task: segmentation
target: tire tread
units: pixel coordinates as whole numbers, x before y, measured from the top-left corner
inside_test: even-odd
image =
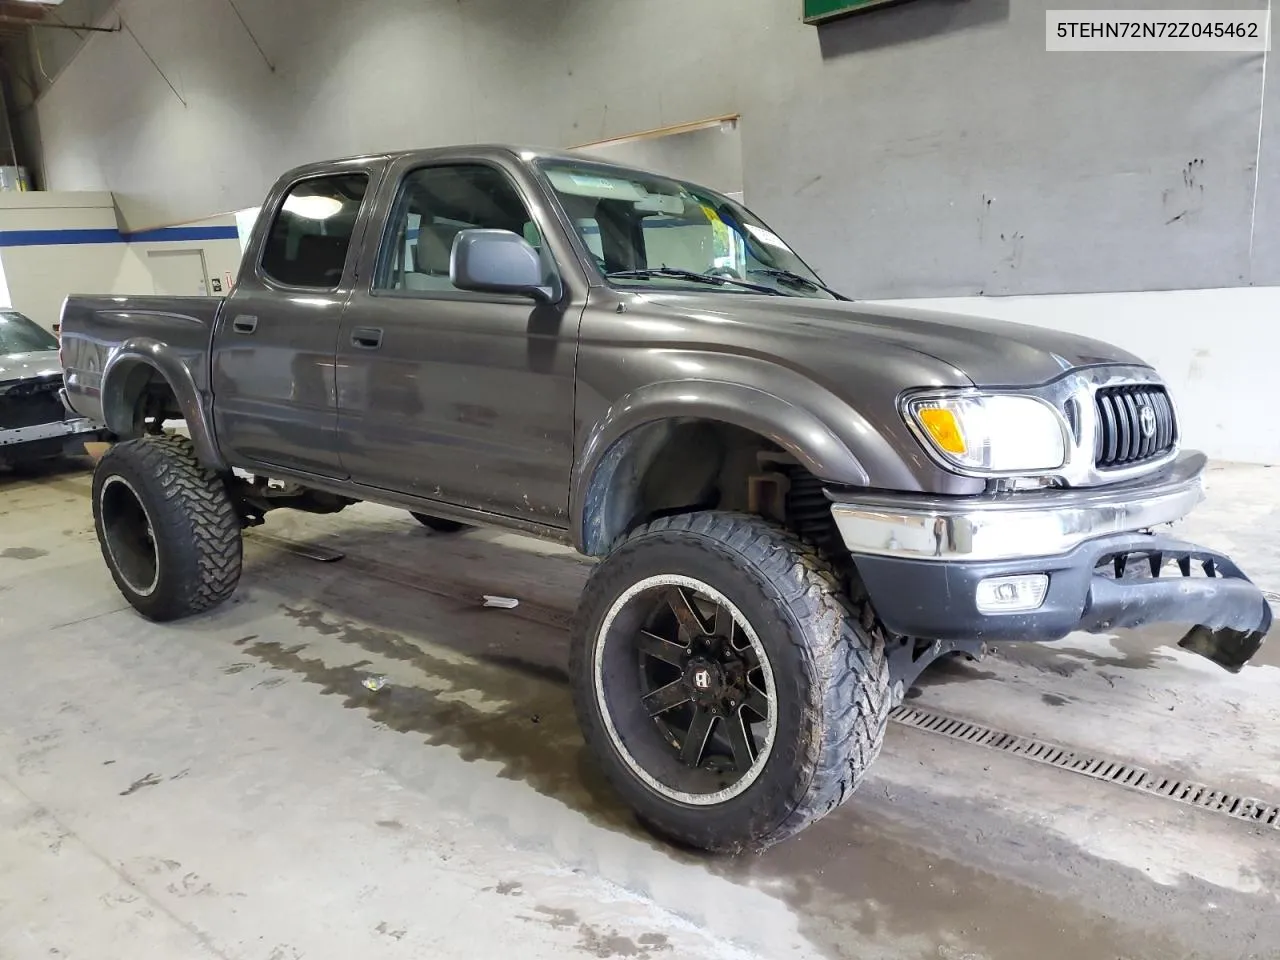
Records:
[[[151,515],[156,538],[164,537],[177,560],[173,581],[163,596],[149,598],[144,610],[113,568],[105,543],[102,552],[122,593],[145,615],[157,620],[172,620],[201,613],[223,602],[235,591],[242,569],[241,522],[221,476],[199,463],[190,440],[177,434],[145,437],[114,445],[98,464],[99,484],[102,477],[117,472],[142,481],[147,490],[137,490]],[[95,483],[94,512],[99,509]]]
[[[673,838],[709,849],[731,851],[766,848],[796,833],[842,804],[850,797],[881,750],[891,704],[884,632],[865,596],[849,596],[834,565],[813,546],[783,528],[755,515],[707,511],[655,519],[621,540],[615,550],[643,541],[678,542],[689,548],[717,552],[754,567],[766,584],[781,622],[800,624],[800,630],[786,630],[807,676],[805,712],[816,735],[797,745],[801,755],[800,771],[789,786],[790,793],[776,805],[784,813],[771,824],[758,824],[752,837],[685,836],[677,823],[653,822],[654,827]],[[572,675],[582,677],[583,657],[589,656],[585,623],[575,623]],[[575,684],[575,695],[585,701],[584,684]],[[603,570],[606,562],[593,573],[586,590]],[[580,717],[589,705],[578,702]],[[595,726],[583,723],[590,738]]]

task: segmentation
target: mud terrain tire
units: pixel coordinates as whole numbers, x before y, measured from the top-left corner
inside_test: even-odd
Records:
[[[94,472],[92,503],[96,529],[103,556],[120,592],[144,617],[161,623],[204,612],[227,599],[237,587],[242,565],[241,523],[221,477],[199,464],[190,441],[182,436],[148,436],[114,445],[99,461]]]
[[[573,628],[571,670],[575,705],[587,744],[613,786],[644,823],[669,840],[715,852],[761,850],[796,833],[847,801],[880,751],[892,703],[884,637],[868,602],[853,603],[828,562],[794,535],[756,516],[703,512],[659,519],[635,531],[595,568],[584,590]],[[685,775],[660,754],[679,752],[681,738],[662,727],[655,737],[651,698],[635,709],[643,694],[645,659],[624,648],[634,635],[639,648],[653,643],[650,628],[666,615],[660,604],[655,615],[630,614],[628,595],[650,583],[670,602],[671,583],[685,583],[696,597],[695,610],[717,602],[701,589],[719,594],[749,625],[765,656],[759,658],[771,671],[776,727],[766,755],[759,733],[750,733],[753,776],[746,788],[690,793],[672,785]],[[682,667],[673,656],[670,675],[684,669],[688,689],[701,696],[708,671],[722,677],[721,668]],[[730,716],[744,717],[742,700],[724,699],[714,708],[713,730],[729,729]],[[764,713],[746,714],[747,730],[758,731],[768,724],[750,719]],[[744,629],[729,626],[727,651]],[[698,711],[699,700],[669,709]],[[697,628],[679,632],[678,644]],[[749,694],[758,696],[762,686],[756,681]],[[705,777],[704,769],[694,766],[692,776]],[[733,761],[739,780],[749,779]],[[711,773],[724,778],[723,763]]]

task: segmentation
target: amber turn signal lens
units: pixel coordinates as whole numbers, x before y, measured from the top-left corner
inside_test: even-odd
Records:
[[[966,454],[967,446],[963,432],[957,419],[952,411],[944,408],[931,407],[918,410],[917,417],[939,448],[946,452],[958,455]]]

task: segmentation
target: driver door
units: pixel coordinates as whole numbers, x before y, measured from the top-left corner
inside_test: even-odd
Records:
[[[457,233],[473,227],[514,231],[538,245],[541,235],[523,189],[499,162],[468,160],[402,166],[390,174],[399,178],[370,284],[354,292],[345,312],[337,348],[338,427],[344,467],[355,482],[551,526],[567,526],[569,478],[573,459],[574,375],[581,304],[538,304],[528,297],[461,291],[450,283],[450,256]],[[549,253],[544,251],[548,271],[555,269]]]

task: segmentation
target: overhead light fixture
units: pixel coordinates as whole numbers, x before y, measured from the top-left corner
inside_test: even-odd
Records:
[[[344,204],[336,198],[320,195],[291,195],[283,202],[283,209],[300,217],[312,220],[324,220],[336,215],[342,211]]]
[[[42,6],[57,6],[62,4],[65,0],[17,0],[20,2]]]

